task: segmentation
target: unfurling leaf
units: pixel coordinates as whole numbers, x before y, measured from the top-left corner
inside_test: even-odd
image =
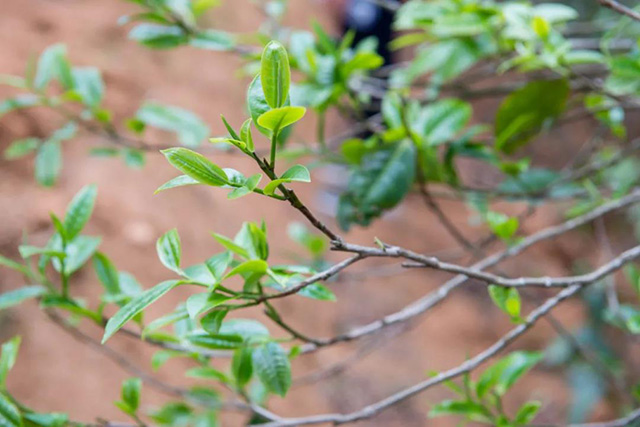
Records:
[[[261,78],[265,99],[271,108],[279,108],[284,106],[289,93],[290,79],[290,70],[288,56],[285,48],[278,41],[272,41],[267,44],[263,51],[261,61]]]

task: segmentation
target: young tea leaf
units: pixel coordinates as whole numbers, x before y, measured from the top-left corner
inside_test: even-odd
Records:
[[[145,309],[147,307],[172,289],[181,284],[179,280],[169,280],[161,283],[149,289],[135,297],[119,310],[107,323],[102,341],[103,344],[130,320]]]
[[[286,354],[280,345],[274,342],[269,342],[254,349],[253,354],[253,365],[256,373],[265,387],[270,391],[280,396],[284,397],[291,386],[291,369],[289,360]]]
[[[74,197],[68,207],[65,216],[63,224],[67,234],[67,238],[71,240],[80,233],[90,218],[94,208],[97,191],[97,187],[94,185],[89,185],[82,188]]]
[[[179,274],[182,274],[182,269],[180,268],[181,256],[181,244],[179,235],[176,229],[172,229],[159,238],[156,244],[156,248],[158,256],[163,265],[169,269]]]
[[[162,151],[169,162],[180,171],[194,179],[204,184],[215,186],[222,186],[228,184],[228,177],[224,170],[211,162],[199,153],[183,148],[171,148]]]
[[[288,55],[283,45],[276,41],[272,41],[267,44],[263,51],[261,61],[261,73],[260,73],[263,89],[265,99],[271,108],[278,108],[283,107],[288,96],[290,83],[290,71]]]

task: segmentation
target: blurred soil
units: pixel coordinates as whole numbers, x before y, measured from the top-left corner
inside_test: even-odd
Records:
[[[100,186],[97,207],[87,233],[104,236],[102,247],[120,269],[133,273],[146,288],[170,277],[155,256],[155,239],[175,226],[181,234],[187,264],[201,261],[220,250],[209,231],[233,235],[245,220],[267,220],[270,236],[283,234],[290,222],[304,220],[284,203],[248,197],[228,203],[223,192],[197,186],[153,195],[153,191],[176,173],[159,155],[150,155],[144,170],[130,170],[118,160],[87,157],[87,150],[97,142],[95,136],[85,134],[64,146],[64,169],[58,186],[50,190],[39,188],[33,180],[32,159],[10,162],[0,160],[0,254],[15,258],[23,229],[35,243],[44,242],[50,232],[49,211],[61,213],[74,193],[88,182]],[[107,104],[119,119],[132,115],[143,100],[152,99],[193,110],[209,123],[214,134],[224,133],[218,117],[222,112],[235,124],[244,119],[244,92],[248,81],[235,75],[241,61],[230,55],[185,48],[171,51],[150,51],[127,39],[127,29],[116,25],[118,17],[132,11],[135,6],[119,0],[5,0],[0,7],[0,74],[21,74],[29,58],[54,42],[67,44],[73,64],[99,66],[107,85]],[[295,388],[287,399],[272,399],[273,410],[289,417],[332,411],[352,411],[426,377],[429,371],[450,368],[486,347],[511,327],[503,316],[491,308],[483,288],[470,284],[467,291],[457,291],[450,299],[412,325],[410,331],[394,336],[385,334],[365,343],[343,345],[298,358],[293,365],[296,377],[321,370],[361,352],[360,346],[372,346],[376,350],[357,360],[340,375]],[[78,420],[125,419],[111,403],[119,397],[120,382],[129,376],[104,356],[79,343],[46,319],[32,302],[0,317],[0,339],[23,335],[21,355],[8,383],[11,392],[39,411],[65,411]],[[441,284],[448,276],[431,271],[412,270],[396,276],[369,277],[385,264],[378,261],[364,262],[332,287],[338,295],[338,303],[318,303],[295,297],[278,302],[284,317],[308,335],[322,337],[333,335],[397,310]],[[454,242],[417,198],[410,201],[368,230],[355,230],[348,235],[349,240],[369,244],[375,236],[389,243],[399,243],[421,252],[432,253],[456,247]],[[572,267],[567,252],[591,257],[594,244],[586,232],[533,250],[503,268],[506,274],[566,275]],[[540,422],[563,419],[567,396],[562,376],[543,369],[516,386],[507,403],[507,409],[534,397],[544,402]],[[431,403],[451,397],[447,389],[439,386],[408,401],[361,425],[376,426],[423,426]],[[38,110],[6,116],[0,123],[0,149],[22,136],[45,134],[61,124],[59,118]],[[229,1],[208,18],[210,25],[235,31],[252,31],[261,17],[248,1]],[[117,337],[110,344],[147,372],[154,348],[127,338]],[[288,23],[307,27],[313,17],[328,22],[317,2],[292,0]],[[555,335],[544,321],[513,348],[543,349]],[[314,184],[300,193],[312,208],[329,214],[334,198]],[[482,237],[485,232],[468,224],[468,210],[460,203],[444,202],[444,208],[469,236]],[[99,287],[93,272],[87,269],[73,285],[73,293],[95,298]],[[158,317],[194,291],[179,288],[151,308],[149,318]],[[157,373],[163,379],[189,385],[181,374],[191,363],[173,359]],[[272,253],[277,261],[286,261],[301,250],[285,239],[272,239]],[[561,219],[554,211],[533,214],[524,227],[527,233]],[[582,315],[578,304],[567,303],[558,316],[568,327],[578,324]],[[252,166],[235,156],[218,154],[217,162],[250,173]],[[3,291],[20,286],[20,278],[0,269],[0,287]],[[167,401],[166,397],[145,386],[144,407]],[[427,422],[439,426],[455,425],[454,420],[445,418]],[[241,417],[225,417],[225,426],[242,425]],[[173,144],[170,134],[158,134],[156,140]],[[336,117],[330,129],[343,129],[347,126]],[[97,338],[101,332],[88,324],[84,330]],[[473,164],[465,164],[467,176],[477,175]],[[312,135],[312,122],[299,132]],[[604,408],[597,409],[598,416],[612,415]],[[319,182],[330,175],[319,170]],[[0,88],[2,98],[13,92]],[[325,214],[324,219],[334,225],[333,219]]]

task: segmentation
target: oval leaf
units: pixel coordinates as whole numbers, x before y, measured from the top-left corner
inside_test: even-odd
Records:
[[[291,371],[289,359],[281,346],[274,342],[269,342],[255,349],[253,353],[253,362],[254,368],[263,385],[270,391],[280,396],[285,396],[291,385]]]
[[[306,111],[305,107],[293,106],[286,106],[288,107],[275,108],[264,113],[258,117],[257,122],[259,125],[275,133],[277,133],[284,128],[300,120],[305,115]]]

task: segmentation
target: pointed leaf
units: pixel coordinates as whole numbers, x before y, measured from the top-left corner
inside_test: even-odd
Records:
[[[149,289],[135,297],[118,311],[107,323],[102,341],[103,344],[130,320],[151,304],[182,282],[175,280],[169,280],[161,283]]]
[[[228,183],[228,178],[226,174],[223,170],[200,154],[184,148],[171,148],[163,151],[162,152],[170,163],[180,171],[194,179],[202,183],[214,186],[221,186]]]
[[[67,234],[67,238],[71,240],[80,233],[90,218],[94,208],[97,191],[97,187],[94,185],[89,185],[82,188],[73,198],[67,209],[63,223]]]
[[[257,348],[253,352],[253,366],[258,376],[265,387],[270,391],[281,396],[285,396],[291,385],[291,371],[289,359],[281,346],[274,342],[269,342]]]
[[[153,193],[156,194],[162,191],[178,187],[190,185],[201,184],[201,182],[187,175],[182,175],[172,179],[161,186]]]
[[[173,229],[168,232],[159,238],[156,244],[156,248],[158,256],[163,265],[169,269],[179,274],[183,274],[180,267],[181,257],[181,245],[180,238],[176,229]]]
[[[35,298],[40,296],[46,293],[46,289],[44,287],[36,285],[31,286],[27,286],[10,291],[0,294],[0,310],[12,307],[17,305],[28,299]]]

